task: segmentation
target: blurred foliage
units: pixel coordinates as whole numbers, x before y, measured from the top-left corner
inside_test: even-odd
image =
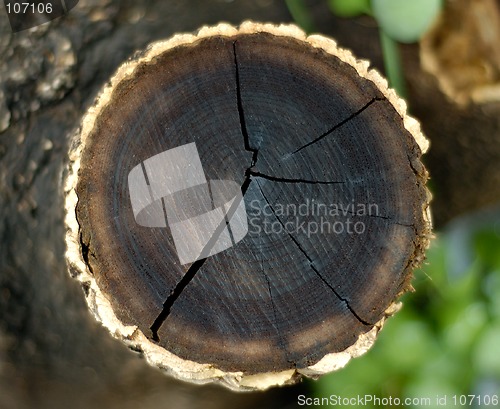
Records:
[[[303,0],[284,0],[290,13],[295,22],[307,33],[310,33],[314,31],[314,26],[313,19],[308,8]]]
[[[354,17],[358,16],[362,14],[371,14],[370,0],[328,0],[328,4],[332,12],[336,15],[340,17],[346,17],[344,18]]]
[[[418,41],[429,28],[441,10],[442,6],[442,0],[424,0],[412,1],[390,0],[372,0],[371,3],[373,15],[380,27],[388,36],[394,40],[405,43],[410,43]]]
[[[393,40],[405,43],[412,43],[418,41],[429,28],[435,20],[442,9],[443,5],[443,0],[423,0],[413,1],[391,0],[328,0],[328,4],[330,9],[335,15],[346,18],[359,16],[363,14],[367,14],[373,16],[380,28],[387,36]]]
[[[402,69],[401,59],[397,42],[411,43],[419,40],[435,20],[442,9],[443,5],[443,0],[420,0],[416,1],[392,0],[327,0],[329,8],[336,16],[346,18],[356,17],[365,14],[372,16],[380,27],[380,41],[384,58],[385,72],[390,85],[402,97],[406,97],[406,86]],[[314,27],[309,11],[303,0],[285,0],[289,10],[296,23],[309,33]]]
[[[448,407],[454,407],[450,401],[453,395],[484,394],[500,394],[500,234],[492,229],[469,231],[468,249],[471,261],[458,272],[451,272],[449,259],[461,249],[453,249],[451,235],[442,233],[433,241],[425,264],[415,274],[414,285],[416,292],[407,294],[403,297],[404,307],[396,316],[388,320],[373,348],[364,357],[352,360],[345,369],[322,378],[318,381],[311,381],[317,397],[327,397],[334,395],[349,397],[372,395],[379,397],[420,398],[431,398],[434,405],[436,396],[448,395]]]

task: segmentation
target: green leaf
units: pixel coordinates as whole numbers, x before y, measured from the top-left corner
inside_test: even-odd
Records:
[[[398,314],[397,319],[389,320],[380,335],[380,346],[378,352],[381,356],[386,368],[397,374],[411,374],[417,371],[424,363],[426,359],[435,359],[440,356],[441,351],[437,342],[429,326],[425,321],[413,318],[409,315],[402,315],[403,311]]]
[[[288,9],[293,19],[306,33],[310,33],[315,31],[314,26],[313,19],[308,8],[303,0],[285,0]]]
[[[370,0],[329,0],[328,2],[330,9],[336,16],[348,18],[358,16],[362,14],[371,14],[370,4]]]
[[[498,348],[500,344],[500,323],[498,323],[485,330],[473,353],[475,366],[482,375],[487,376],[500,376],[500,355],[498,352]]]
[[[386,34],[395,40],[405,43],[417,42],[423,34],[428,30],[442,8],[442,0],[420,0],[416,1],[410,0],[372,0],[371,4],[373,13],[381,28]]]
[[[465,308],[449,325],[445,330],[443,334],[443,340],[447,346],[448,351],[456,356],[462,356],[467,355],[473,346],[481,332],[487,326],[488,320],[488,314],[487,307],[482,301],[477,301]]]
[[[492,229],[487,229],[476,232],[473,238],[475,251],[480,261],[487,270],[500,270],[500,235]]]
[[[394,88],[400,97],[405,98],[406,96],[406,87],[401,60],[397,43],[382,30],[380,32],[380,39],[383,53],[385,70],[389,83],[390,87]]]

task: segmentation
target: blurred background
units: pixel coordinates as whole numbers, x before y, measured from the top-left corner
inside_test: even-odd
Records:
[[[0,7],[0,409],[115,408],[301,408],[299,396],[314,398],[373,396],[379,398],[417,398],[410,407],[438,407],[436,397],[447,397],[446,407],[497,407],[500,390],[500,46],[500,0],[285,0],[220,0],[152,1],[82,0],[67,15],[29,30],[12,33],[4,6]],[[195,386],[169,379],[108,335],[88,314],[81,288],[66,274],[61,176],[70,135],[104,83],[122,62],[152,41],[224,21],[236,24],[248,19],[278,23],[294,22],[310,33],[320,33],[335,38],[341,47],[350,48],[358,58],[368,59],[406,99],[411,114],[419,119],[432,147],[424,160],[431,174],[432,206],[436,231],[426,262],[414,275],[415,292],[404,295],[402,311],[388,321],[373,349],[340,371],[317,380],[306,380],[298,385],[256,393],[234,393],[218,386]],[[384,407],[386,402],[380,401],[362,407]],[[417,399],[431,398],[430,405]]]

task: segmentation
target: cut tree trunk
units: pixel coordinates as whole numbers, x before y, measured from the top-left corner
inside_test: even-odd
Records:
[[[412,270],[422,261],[430,236],[429,195],[425,186],[428,175],[420,160],[428,145],[416,122],[406,115],[405,107],[378,74],[324,37],[304,35],[298,28],[247,23],[237,29],[227,25],[201,29],[197,36],[183,35],[152,45],[141,55],[121,66],[85,117],[71,147],[66,193],[68,262],[73,275],[83,282],[91,312],[118,338],[145,355],[148,361],[178,378],[198,382],[218,381],[234,389],[263,389],[273,385],[291,383],[302,374],[316,376],[339,368],[371,347],[386,317],[397,309],[397,298],[411,287]],[[219,190],[230,182],[239,187],[233,192]]]

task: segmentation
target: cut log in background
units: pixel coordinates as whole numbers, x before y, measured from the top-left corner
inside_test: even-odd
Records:
[[[246,23],[239,30],[227,25],[201,29],[198,36],[181,36],[152,45],[142,57],[121,67],[87,114],[72,144],[67,188],[68,260],[73,273],[85,286],[91,310],[113,334],[144,353],[148,360],[178,377],[199,382],[220,381],[235,389],[263,388],[296,380],[298,374],[319,375],[344,366],[350,356],[358,356],[369,348],[387,316],[393,312],[396,298],[409,288],[413,269],[422,261],[430,232],[426,172],[419,158],[428,147],[416,121],[406,116],[404,103],[398,99],[379,75],[322,36],[306,37],[298,28]],[[235,247],[185,266],[179,262],[169,229],[138,226],[129,199],[127,178],[132,169],[155,154],[195,142],[208,180],[232,180],[240,184],[251,226],[248,234]],[[298,209],[309,203],[347,210],[334,215],[309,208],[305,214],[276,212],[276,208]],[[300,229],[301,223],[315,230],[310,234]],[[282,226],[280,230],[265,230],[266,225]],[[188,200],[179,204],[181,208],[194,205]]]
[[[64,260],[65,251],[60,173],[67,154],[67,138],[95,97],[96,93],[125,59],[152,41],[168,37],[177,32],[192,31],[202,25],[226,21],[236,24],[245,19],[278,22],[292,21],[284,2],[278,0],[225,2],[189,0],[173,4],[162,0],[149,2],[80,0],[78,6],[67,16],[30,31],[12,35],[6,13],[0,13],[0,54],[5,57],[0,64],[0,210],[3,219],[0,225],[0,362],[0,406],[7,408],[77,408],[100,407],[125,409],[173,407],[182,408],[263,408],[296,407],[297,394],[310,392],[307,383],[257,394],[236,394],[211,386],[194,387],[165,377],[111,338],[89,315],[78,284],[68,277]],[[409,104],[434,146],[425,157],[437,190],[433,203],[433,214],[442,226],[454,216],[500,201],[497,181],[499,158],[498,103],[472,104],[466,109],[459,107],[439,91],[437,80],[421,69],[418,45],[404,46],[405,73],[409,82]],[[376,24],[370,18],[342,19],[333,17],[324,0],[309,0],[308,5],[318,31],[336,38],[341,46],[352,49],[358,57],[367,59],[382,73],[383,65]],[[460,1],[461,6],[468,12],[470,4]],[[480,40],[470,33],[471,45]],[[444,31],[441,38],[452,40]]]

